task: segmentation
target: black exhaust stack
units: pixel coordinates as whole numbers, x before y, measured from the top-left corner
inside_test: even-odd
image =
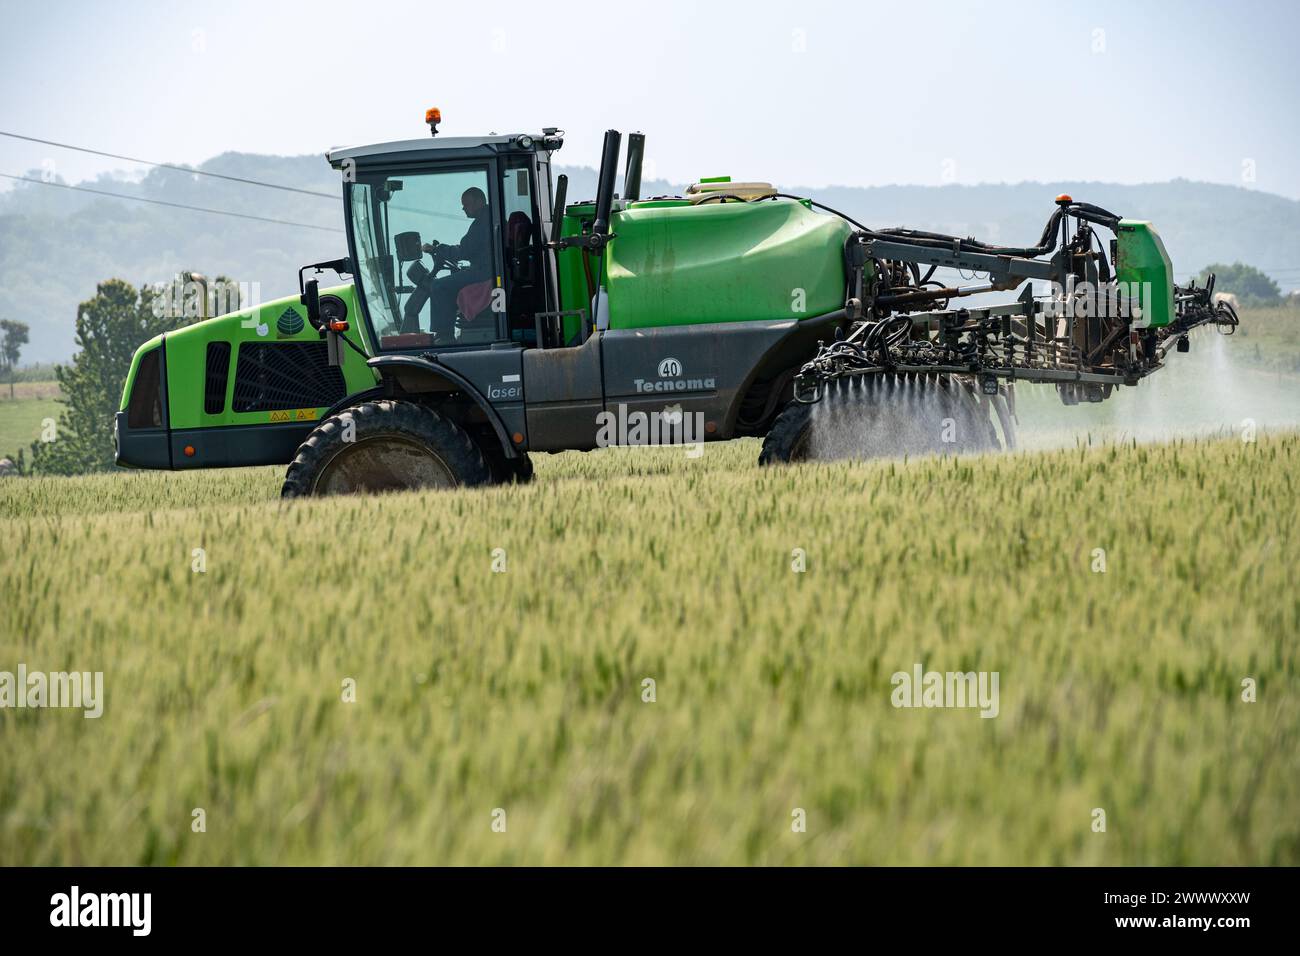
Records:
[[[625,174],[623,198],[628,201],[635,201],[640,199],[641,183],[645,136],[639,132],[635,132],[629,135],[628,146],[627,164]]]
[[[551,244],[558,244],[560,240],[567,198],[568,177],[565,173],[558,176],[552,211],[552,225]]]
[[[596,202],[596,213],[592,230],[595,235],[607,235],[609,231],[610,219],[621,139],[620,132],[612,129],[605,132],[598,183],[598,190]]]

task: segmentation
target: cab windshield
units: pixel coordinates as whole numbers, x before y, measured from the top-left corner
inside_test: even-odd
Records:
[[[497,336],[494,294],[500,273],[496,262],[493,216],[489,203],[487,167],[467,167],[426,173],[360,173],[350,189],[350,213],[358,263],[356,277],[381,349],[426,348],[491,341]]]

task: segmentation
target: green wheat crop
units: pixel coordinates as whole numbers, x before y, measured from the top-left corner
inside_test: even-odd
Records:
[[[74,710],[0,709],[0,864],[1300,864],[1300,712],[1296,700],[1300,599],[1296,501],[1300,435],[1272,433],[1251,444],[1236,438],[973,457],[755,468],[755,442],[710,446],[697,460],[676,449],[618,449],[540,458],[531,486],[280,503],[280,469],[11,480],[0,483],[0,669],[103,671],[106,703],[98,720]],[[894,709],[890,676],[920,663],[930,671],[998,671],[1001,709],[990,720],[969,709]]]

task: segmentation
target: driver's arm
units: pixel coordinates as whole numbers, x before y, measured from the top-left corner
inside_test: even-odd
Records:
[[[467,257],[465,249],[474,250],[472,239],[475,229],[481,220],[477,219],[472,222],[459,244],[455,245],[432,242],[426,249],[437,257],[450,262],[457,262]]]
[[[472,223],[458,245],[437,245],[437,255],[453,262],[468,261],[471,265],[478,266],[491,257],[490,218],[485,209]]]

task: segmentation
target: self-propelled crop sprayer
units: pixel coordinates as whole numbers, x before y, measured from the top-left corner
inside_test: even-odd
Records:
[[[1061,195],[1035,246],[1015,248],[911,229],[872,229],[809,198],[782,194],[766,183],[702,180],[680,196],[641,198],[643,135],[630,135],[621,196],[614,191],[622,136],[606,132],[594,201],[566,203],[567,177],[552,178],[551,156],[563,145],[562,132],[439,138],[437,110],[426,118],[435,137],[330,151],[328,161],[342,172],[348,255],[299,270],[300,294],[191,325],[150,340],[135,355],[115,424],[118,463],[153,469],[288,463],[285,496],[528,480],[531,453],[590,449],[606,443],[765,436],[760,463],[815,457],[811,409],[820,402],[868,422],[905,418],[907,427],[878,428],[862,454],[987,449],[1014,445],[1014,382],[1052,383],[1066,404],[1100,401],[1161,367],[1170,348],[1186,350],[1190,330],[1210,323],[1230,333],[1238,321],[1230,306],[1214,302],[1213,285],[1176,287],[1162,241],[1152,226]],[[971,294],[1021,291],[1005,304],[960,308]],[[939,268],[981,275],[978,284],[957,287],[935,279]],[[353,276],[353,282],[322,291],[307,270]],[[918,400],[937,420],[917,419]]]

